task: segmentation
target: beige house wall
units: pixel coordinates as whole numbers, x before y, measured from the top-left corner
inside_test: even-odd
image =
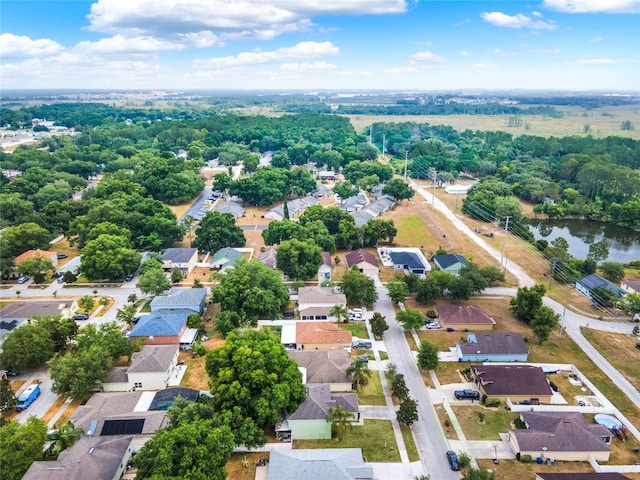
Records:
[[[533,395],[491,395],[486,392],[482,384],[478,384],[478,387],[481,393],[487,395],[488,398],[497,399],[504,403],[509,398],[512,403],[521,403],[525,401],[529,401],[533,398],[537,398],[541,404],[550,404],[552,396],[550,395],[541,395],[537,396]]]
[[[442,327],[446,329],[447,328],[453,328],[457,331],[463,331],[466,329],[473,332],[482,331],[492,331],[495,324],[462,324],[448,323],[442,322]]]
[[[345,347],[350,347],[350,343],[335,342],[337,343],[327,344],[305,343],[302,349],[302,345],[298,345],[298,348],[304,350],[334,350],[338,349],[339,350],[347,348]]]

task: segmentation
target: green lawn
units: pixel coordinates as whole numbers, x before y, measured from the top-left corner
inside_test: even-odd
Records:
[[[403,219],[397,226],[397,234],[395,238],[397,243],[416,246],[433,245],[437,245],[437,242],[427,227],[426,229],[422,219],[415,215],[410,215]]]
[[[387,420],[382,420],[364,419],[364,426],[354,426],[346,430],[342,442],[336,439],[326,440],[294,440],[292,448],[299,449],[342,448],[362,448],[364,458],[366,462],[400,462],[400,457],[392,428],[391,421]]]
[[[415,443],[411,428],[400,424],[402,435],[410,462],[415,462],[420,460],[419,454]]]
[[[371,405],[384,406],[386,403],[380,378],[378,372],[372,370],[367,386],[364,387],[362,392],[358,392],[358,402],[362,405]]]
[[[363,322],[354,323],[353,321],[348,323],[340,323],[340,329],[343,330],[350,331],[353,336],[363,339],[368,339],[369,337],[366,327],[365,323]]]
[[[151,311],[151,306],[150,308],[151,299],[144,304],[140,310],[141,313],[150,313]]]
[[[468,440],[500,440],[499,433],[506,432],[511,428],[509,423],[519,416],[519,413],[507,411],[503,408],[491,409],[487,409],[479,405],[469,406],[451,406]],[[479,413],[485,414],[484,421],[480,424]]]

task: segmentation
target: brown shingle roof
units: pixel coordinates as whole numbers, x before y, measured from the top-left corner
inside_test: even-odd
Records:
[[[542,368],[529,365],[496,365],[484,364],[484,365],[471,365],[472,372],[479,380],[484,390],[488,396],[548,396],[552,394],[551,389]]]
[[[306,369],[307,373],[307,384],[328,383],[350,383],[351,379],[345,372],[347,368],[351,365],[351,360],[347,352],[343,350],[313,350],[309,351],[299,350],[289,350],[287,353],[290,358],[296,361],[299,366]]]
[[[582,414],[578,412],[522,412],[521,416],[530,428],[510,430],[517,440],[520,450],[527,451],[542,451],[543,446],[550,452],[568,451],[611,451],[601,437],[606,436],[610,437],[614,435],[605,427],[597,424],[588,424]]]
[[[352,332],[340,330],[336,323],[328,322],[305,322],[301,321],[296,323],[296,341],[297,345],[301,345],[310,343],[317,344],[350,345],[352,341]]]
[[[363,262],[369,263],[379,269],[379,266],[376,258],[373,254],[361,249],[349,253],[346,256],[347,267],[350,268],[355,265],[358,265]]]
[[[346,296],[342,293],[336,293],[332,287],[300,287],[298,290],[298,304],[311,304],[315,303],[326,304],[346,304]]]
[[[480,325],[481,324],[495,324],[495,322],[480,306],[474,305],[454,305],[445,304],[441,305],[436,305],[435,309],[443,325],[450,324]]]

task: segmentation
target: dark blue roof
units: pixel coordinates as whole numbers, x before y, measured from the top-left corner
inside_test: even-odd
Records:
[[[445,269],[458,263],[465,265],[469,263],[463,256],[455,254],[445,254],[443,255],[434,255],[433,260],[441,269]]]
[[[611,282],[596,274],[591,274],[577,281],[589,290],[599,287],[604,288],[610,291],[619,297],[624,296],[624,291]]]
[[[167,248],[162,257],[162,261],[169,261],[173,263],[186,263],[190,261],[193,256],[198,250],[195,248]]]
[[[425,266],[416,254],[411,252],[391,252],[390,256],[395,266],[396,265],[406,266],[411,269],[420,268],[425,268]]]

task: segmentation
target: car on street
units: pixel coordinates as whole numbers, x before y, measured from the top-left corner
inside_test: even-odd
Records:
[[[133,274],[129,274],[125,277],[125,281],[127,281],[128,282],[133,280],[134,276]]]
[[[457,454],[453,451],[447,451],[446,453],[447,459],[449,463],[451,469],[457,472],[460,468],[459,462]]]
[[[26,283],[29,279],[30,278],[28,275],[24,275],[19,277],[18,276],[17,282],[18,284],[22,284]]]

